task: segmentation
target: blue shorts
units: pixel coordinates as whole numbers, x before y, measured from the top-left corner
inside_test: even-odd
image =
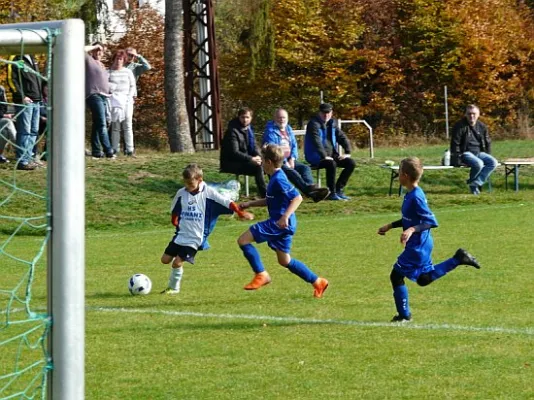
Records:
[[[256,242],[259,243],[267,242],[269,247],[274,250],[278,250],[288,254],[289,255],[292,243],[292,237],[294,233],[294,230],[287,228],[282,229],[272,220],[267,220],[255,224],[249,228]]]
[[[417,282],[417,280],[421,274],[430,272],[434,270],[433,264],[428,265],[424,267],[409,267],[403,266],[396,262],[393,267],[395,270],[407,278],[412,281]]]

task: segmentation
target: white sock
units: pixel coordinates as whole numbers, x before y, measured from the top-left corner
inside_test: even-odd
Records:
[[[180,285],[183,273],[183,267],[175,268],[171,268],[171,272],[169,278],[168,287],[174,290],[180,291]]]

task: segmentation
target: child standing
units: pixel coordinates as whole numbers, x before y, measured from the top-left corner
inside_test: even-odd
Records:
[[[180,292],[180,286],[183,273],[183,265],[185,261],[194,264],[194,258],[198,250],[204,250],[209,248],[207,238],[214,228],[219,215],[236,213],[240,218],[249,220],[253,219],[253,215],[240,209],[237,204],[226,198],[203,182],[203,170],[196,164],[189,164],[182,173],[184,187],[178,190],[172,202],[171,208],[172,222],[176,228],[176,232],[160,259],[163,264],[168,264],[172,262],[172,266],[167,288],[160,293],[165,294],[176,294]]]
[[[247,290],[255,290],[271,282],[271,278],[262,263],[258,251],[252,244],[253,242],[260,243],[267,242],[269,247],[276,252],[278,263],[305,281],[313,285],[314,289],[314,296],[318,298],[322,297],[329,284],[327,280],[318,276],[299,260],[292,259],[289,253],[291,248],[292,238],[295,233],[297,224],[295,212],[302,201],[302,197],[296,189],[291,185],[281,167],[284,160],[284,155],[281,147],[273,144],[268,144],[262,148],[263,165],[264,171],[271,177],[268,184],[266,198],[240,204],[241,209],[267,205],[269,215],[269,219],[258,223],[251,227],[239,237],[238,243],[255,274],[253,280],[243,288]]]
[[[415,282],[421,286],[426,286],[440,278],[460,265],[468,265],[479,269],[480,265],[473,256],[463,249],[458,249],[453,257],[437,265],[432,265],[431,254],[433,247],[433,239],[430,229],[438,226],[437,220],[429,208],[424,192],[418,185],[423,172],[423,166],[420,160],[414,156],[401,161],[399,171],[399,181],[407,190],[402,206],[402,218],[379,228],[378,234],[383,235],[392,228],[402,227],[403,231],[400,238],[400,242],[405,248],[394,265],[390,275],[390,279],[393,287],[393,295],[398,314],[392,318],[392,322],[402,322],[411,320],[411,314],[408,301],[408,291],[404,281],[405,277]]]

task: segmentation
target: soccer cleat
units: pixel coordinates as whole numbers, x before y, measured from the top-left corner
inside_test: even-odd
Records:
[[[181,291],[178,289],[174,289],[167,287],[167,288],[160,292],[160,294],[173,295],[177,294]]]
[[[392,318],[391,322],[401,323],[405,323],[410,322],[412,318],[411,315],[406,316],[396,315]]]
[[[328,188],[316,188],[309,193],[309,197],[315,202],[319,202],[323,200],[329,196],[330,192]]]
[[[321,298],[328,287],[330,283],[325,279],[320,277],[313,283],[314,291],[314,297],[319,298]]]
[[[10,162],[7,158],[2,155],[0,155],[0,164],[4,163],[8,163]]]
[[[124,153],[126,157],[137,158],[136,154],[134,153],[136,152],[131,151],[133,152],[125,151],[125,153]]]
[[[256,290],[270,283],[271,283],[271,279],[269,275],[266,271],[262,271],[264,272],[257,273],[254,277],[252,281],[243,288],[246,290]]]
[[[458,249],[453,257],[457,260],[459,261],[460,265],[463,265],[472,266],[477,269],[480,269],[480,265],[474,256],[469,253],[465,250],[461,248],[459,249]]]

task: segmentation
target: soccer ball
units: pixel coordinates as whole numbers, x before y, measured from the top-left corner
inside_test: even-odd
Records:
[[[152,283],[149,277],[143,274],[138,273],[133,275],[129,280],[128,285],[129,292],[133,295],[146,295],[150,293],[152,285]]]

